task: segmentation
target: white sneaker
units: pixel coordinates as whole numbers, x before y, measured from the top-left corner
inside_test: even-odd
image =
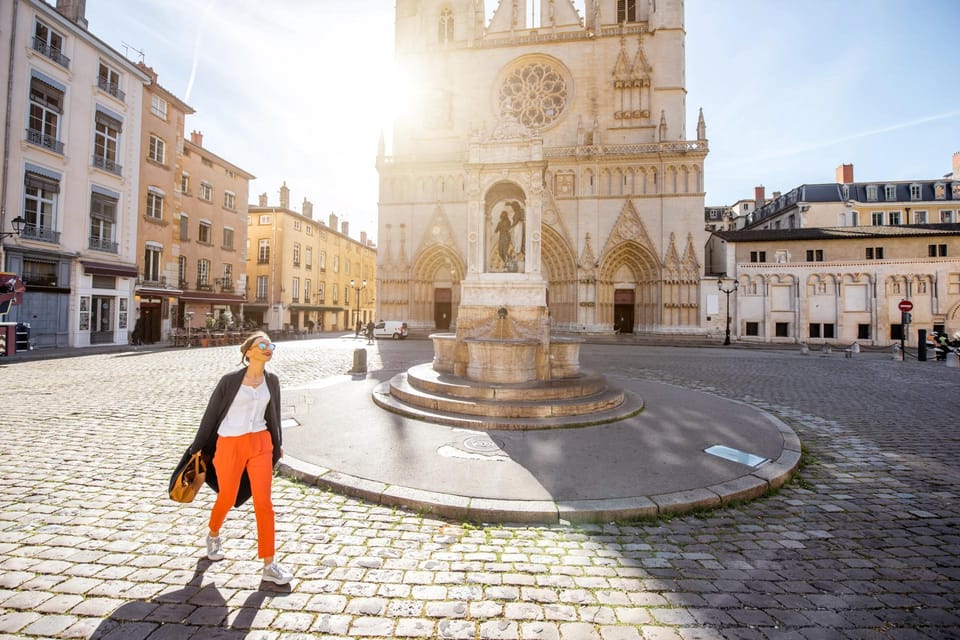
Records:
[[[262,580],[271,582],[280,585],[288,584],[293,579],[293,574],[286,570],[277,563],[273,562],[263,567]]]
[[[206,540],[207,558],[212,561],[218,561],[224,559],[224,555],[221,549],[221,539],[218,535],[216,537],[208,535]]]

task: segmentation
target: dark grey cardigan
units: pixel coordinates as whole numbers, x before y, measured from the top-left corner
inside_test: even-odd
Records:
[[[219,491],[218,483],[215,470],[211,462],[216,451],[217,431],[225,417],[240,387],[247,368],[244,367],[221,378],[210,398],[194,440],[183,455],[169,481],[171,490],[177,476],[186,465],[191,455],[199,450],[203,451],[208,462],[205,482],[215,491]],[[265,420],[273,445],[272,459],[275,467],[281,455],[282,440],[281,425],[281,400],[279,378],[273,373],[265,371],[265,378],[270,395],[270,400],[265,411]],[[237,496],[235,506],[240,506],[252,496],[248,474],[244,470]]]

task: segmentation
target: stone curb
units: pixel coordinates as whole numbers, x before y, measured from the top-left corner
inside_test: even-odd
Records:
[[[279,463],[278,470],[282,475],[338,493],[386,506],[394,506],[459,521],[491,523],[589,523],[638,520],[669,516],[722,507],[736,502],[756,499],[780,488],[790,479],[800,465],[801,449],[799,438],[788,425],[768,414],[783,436],[784,446],[780,456],[745,475],[716,485],[666,494],[591,500],[559,501],[505,500],[455,495],[387,484],[331,470],[285,455]]]

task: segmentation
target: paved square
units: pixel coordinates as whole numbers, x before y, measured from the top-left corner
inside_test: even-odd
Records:
[[[7,404],[0,430],[0,637],[251,638],[646,638],[960,638],[960,553],[958,407],[960,371],[932,362],[893,362],[887,353],[863,353],[858,358],[743,348],[674,348],[617,343],[584,345],[583,367],[679,385],[759,406],[790,425],[803,441],[807,466],[777,494],[737,507],[656,521],[575,526],[476,526],[374,505],[278,477],[275,486],[279,556],[297,575],[289,590],[261,589],[251,506],[230,514],[223,530],[227,560],[212,565],[203,557],[202,538],[213,495],[206,489],[192,505],[175,505],[164,494],[169,474],[193,433],[217,377],[240,362],[235,347],[115,352],[56,359],[0,362],[0,384]],[[272,365],[285,386],[302,385],[349,371],[356,342],[352,337],[283,342]],[[429,341],[380,342],[367,353],[371,374],[398,371],[431,358]]]

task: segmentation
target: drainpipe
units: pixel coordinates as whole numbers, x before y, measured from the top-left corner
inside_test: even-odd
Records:
[[[19,0],[13,0],[9,57],[7,88],[7,99],[5,108],[4,139],[2,174],[0,178],[0,194],[2,194],[2,202],[0,202],[0,232],[5,228],[7,210],[6,203],[8,196],[8,183],[11,123],[12,117],[12,101],[15,44],[17,31],[17,17]],[[0,243],[0,258],[5,258],[1,241]],[[0,259],[0,271],[5,267],[4,261]]]

